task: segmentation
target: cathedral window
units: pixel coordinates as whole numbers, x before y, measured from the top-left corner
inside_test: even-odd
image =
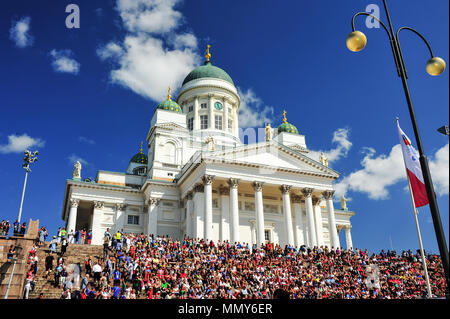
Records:
[[[215,115],[215,129],[222,130],[222,116],[220,115]]]
[[[164,163],[171,164],[175,164],[176,162],[176,148],[174,144],[170,142],[168,142],[163,146],[162,153],[162,162]]]
[[[133,215],[129,215],[128,218],[128,224],[133,225],[139,225],[139,216]]]
[[[207,129],[208,127],[208,116],[206,115],[201,115],[200,118],[200,128],[203,129]]]
[[[229,119],[228,120],[228,130],[231,131],[233,127],[233,120]]]
[[[207,103],[201,103],[201,109],[207,109]]]
[[[193,129],[193,124],[194,118],[189,118],[187,121],[187,126],[188,130],[192,131]]]
[[[193,110],[193,105],[190,105],[188,108],[188,112],[192,112]]]

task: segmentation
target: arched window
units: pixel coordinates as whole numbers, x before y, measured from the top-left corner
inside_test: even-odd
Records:
[[[167,142],[164,146],[162,150],[162,161],[165,163],[172,164],[176,164],[176,148],[175,144],[171,142]]]

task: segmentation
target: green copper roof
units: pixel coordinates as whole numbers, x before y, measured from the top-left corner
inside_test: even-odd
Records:
[[[148,164],[148,157],[147,155],[142,153],[137,153],[139,154],[134,155],[130,161],[131,164],[131,162],[141,164]]]
[[[224,80],[234,85],[234,83],[230,76],[223,70],[220,68],[212,65],[210,61],[206,61],[204,65],[198,67],[189,73],[183,82],[183,85],[193,80],[201,78],[215,78]]]
[[[282,123],[278,128],[278,133],[285,132],[295,134],[299,134],[298,130],[297,129],[295,126],[289,123]]]
[[[177,103],[173,101],[168,99],[169,100],[164,101],[157,105],[156,109],[161,109],[179,113],[182,113],[182,109],[181,108]]]

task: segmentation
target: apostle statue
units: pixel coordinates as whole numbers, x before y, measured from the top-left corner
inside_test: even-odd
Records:
[[[325,155],[324,152],[321,152],[320,158],[320,162],[323,163],[321,164],[328,167],[328,159]]]
[[[344,194],[341,198],[341,209],[344,210],[348,210],[346,202],[347,202],[347,199],[346,199]]]
[[[210,151],[214,151],[215,149],[215,141],[213,136],[210,136],[205,139],[205,143],[208,144],[208,150]]]
[[[77,161],[74,166],[73,175],[73,179],[81,179],[81,165],[80,161]]]
[[[265,130],[265,140],[267,141],[271,141],[273,137],[274,131],[275,130],[271,127],[270,123],[266,125]]]

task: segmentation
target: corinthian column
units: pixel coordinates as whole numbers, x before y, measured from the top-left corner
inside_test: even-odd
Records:
[[[208,94],[208,104],[209,116],[208,128],[210,129],[214,129],[215,127],[214,111],[213,100],[213,94]]]
[[[336,225],[334,208],[333,201],[333,197],[334,191],[327,191],[323,193],[326,200],[328,213],[329,226],[329,230],[331,242],[331,246],[335,249],[340,246],[339,245],[339,240],[337,232],[337,228]]]
[[[239,242],[239,217],[238,194],[238,180],[233,178],[228,180],[228,182],[230,186],[230,194],[231,216],[231,243],[234,243]]]
[[[220,231],[220,240],[224,241],[228,240],[229,242],[230,238],[230,198],[229,194],[230,192],[228,188],[224,186],[219,187],[219,191],[221,199],[221,208]]]
[[[157,231],[158,211],[159,199],[152,197],[151,196],[148,200],[148,219],[147,230],[147,234],[152,234],[155,238],[157,235]]]
[[[104,206],[104,202],[100,201],[94,201],[94,205],[92,223],[92,240],[91,244],[94,245],[101,245],[103,241],[103,234],[100,227],[100,223],[102,216],[102,210]]]
[[[194,112],[193,129],[195,130],[199,130],[200,128],[200,119],[198,111],[199,111],[199,100],[198,96],[195,96],[194,99]]]
[[[303,214],[301,206],[302,199],[301,196],[297,195],[292,195],[293,211],[294,209],[295,220],[294,235],[296,246],[299,247],[305,244],[306,241],[304,237],[303,225],[304,223],[303,218]]]
[[[193,207],[192,192],[189,192],[186,197],[187,197],[186,210],[186,221],[185,219],[186,230],[185,232],[187,237],[191,237],[192,235],[192,219]]]
[[[345,229],[346,245],[347,250],[353,250],[353,246],[351,232],[351,225],[346,225],[344,229]]]
[[[77,209],[79,205],[79,199],[72,199],[74,198],[70,199],[70,208],[67,225],[67,231],[69,232],[73,230],[75,233],[76,229]]]
[[[302,190],[302,191],[305,197],[306,214],[307,218],[308,228],[309,237],[309,241],[308,245],[312,248],[312,247],[317,246],[317,238],[315,229],[315,225],[313,209],[312,200],[311,196],[313,189],[309,188],[306,188]]]
[[[254,182],[253,187],[255,191],[255,208],[256,222],[257,238],[256,243],[257,241],[257,246],[260,247],[264,244],[265,240],[264,235],[264,215],[263,206],[262,187],[263,183],[261,182]]]
[[[322,214],[320,204],[321,199],[317,197],[313,196],[312,200],[314,212],[315,220],[316,232],[317,240],[317,244],[319,247],[324,245],[323,232]]]
[[[284,217],[285,221],[286,241],[286,244],[293,246],[294,246],[294,239],[292,221],[292,217],[289,192],[291,188],[291,186],[287,185],[282,185],[280,188],[282,192],[283,210]]]
[[[202,179],[204,184],[204,194],[205,198],[204,203],[205,203],[204,214],[204,239],[207,240],[212,240],[212,188],[213,176],[209,175],[205,175]]]

